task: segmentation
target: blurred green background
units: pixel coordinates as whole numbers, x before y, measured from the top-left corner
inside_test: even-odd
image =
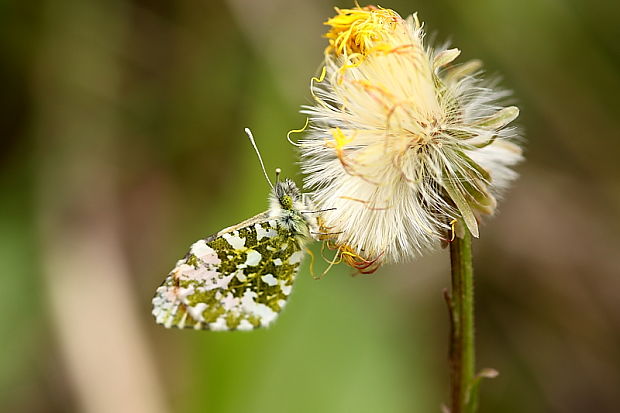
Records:
[[[0,1],[0,54],[2,82],[0,121],[0,412],[437,412],[447,398],[447,314],[441,290],[449,285],[448,254],[444,249],[407,265],[385,266],[373,275],[352,277],[350,268],[338,267],[318,282],[310,278],[307,261],[286,311],[271,329],[249,333],[217,333],[169,330],[156,326],[150,314],[152,293],[192,242],[264,210],[268,188],[242,128],[251,126],[269,169],[277,167],[300,183],[294,148],[286,142],[284,133],[305,123],[298,106],[310,102],[308,79],[318,71],[324,45],[322,21],[333,14],[332,6],[351,7],[352,2],[262,0],[196,1]],[[501,375],[483,386],[480,412],[617,412],[620,404],[620,160],[620,99],[620,7],[613,1],[559,0],[393,1],[380,4],[406,15],[416,11],[439,43],[449,39],[464,52],[461,59],[482,58],[489,73],[502,73],[502,85],[513,90],[527,138],[525,163],[517,168],[522,176],[501,204],[499,215],[485,225],[476,247],[478,365],[497,368]]]

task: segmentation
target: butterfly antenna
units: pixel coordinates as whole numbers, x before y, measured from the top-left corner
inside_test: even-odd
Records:
[[[281,169],[280,168],[276,168],[275,172],[276,180],[276,186],[277,186],[280,180]]]
[[[245,131],[258,157],[262,170],[267,181],[272,189],[274,188],[273,184],[269,178],[267,173],[260,153],[258,149],[253,136],[252,133],[249,128],[245,128]]]

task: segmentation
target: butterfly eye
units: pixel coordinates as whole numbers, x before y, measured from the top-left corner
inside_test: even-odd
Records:
[[[293,207],[293,202],[292,198],[288,195],[285,195],[280,198],[280,202],[283,208],[286,209],[292,209]]]

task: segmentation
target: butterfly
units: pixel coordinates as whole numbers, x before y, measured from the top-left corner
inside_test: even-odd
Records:
[[[294,182],[289,179],[281,181],[277,178],[270,195],[270,206],[268,210],[236,225],[226,228],[211,236],[194,243],[184,258],[179,261],[155,293],[152,313],[157,323],[168,328],[172,327],[214,330],[249,330],[267,326],[275,320],[287,302],[294,281],[304,254],[304,245],[315,238],[318,226],[312,202],[308,197],[302,195]],[[251,134],[246,130],[253,144]]]

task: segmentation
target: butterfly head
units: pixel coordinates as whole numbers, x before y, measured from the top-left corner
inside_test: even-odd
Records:
[[[282,181],[277,180],[273,190],[273,195],[278,201],[280,208],[286,210],[303,209],[303,202],[301,193],[294,182],[288,178]]]
[[[318,226],[314,212],[315,208],[307,196],[303,196],[293,181],[289,179],[281,181],[277,180],[272,192],[270,207],[270,216],[276,218],[281,225],[290,230],[301,240],[314,238],[313,233],[317,232]]]

